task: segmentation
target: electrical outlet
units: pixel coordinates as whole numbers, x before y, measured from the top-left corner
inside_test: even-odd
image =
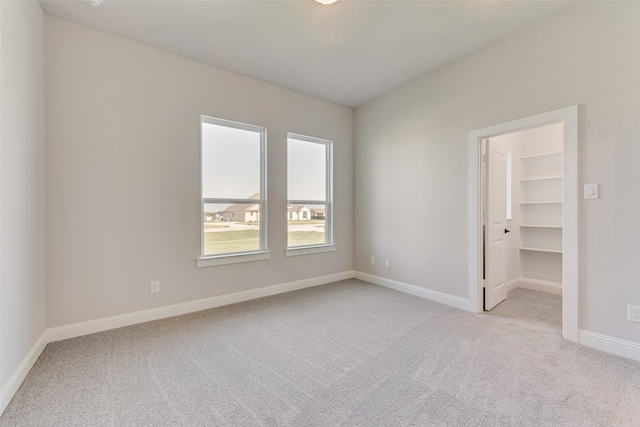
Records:
[[[635,322],[640,323],[640,307],[638,306],[628,305],[628,320],[632,322]]]
[[[370,258],[370,263],[371,265],[375,265],[375,258],[376,257],[372,256]]]
[[[150,282],[150,292],[152,293],[156,293],[160,292],[160,282],[158,281],[154,281]]]
[[[385,260],[385,267],[386,269],[390,269],[390,260]]]

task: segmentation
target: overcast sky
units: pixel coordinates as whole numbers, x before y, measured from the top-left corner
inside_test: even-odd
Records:
[[[260,191],[260,134],[257,132],[216,125],[208,123],[202,123],[203,150],[203,198],[231,198],[242,199],[247,198]],[[292,139],[288,139],[288,199],[325,200],[325,145]]]
[[[326,170],[325,166],[326,152],[326,147],[324,144],[312,143],[290,138],[288,140],[288,199],[317,200],[325,200],[326,189],[325,178]]]

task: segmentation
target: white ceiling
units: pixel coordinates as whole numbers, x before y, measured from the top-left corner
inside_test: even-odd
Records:
[[[95,8],[80,0],[40,0],[45,13],[222,68],[350,107],[356,107],[462,56],[556,12],[569,5],[572,1],[402,1],[398,0],[376,1],[342,0],[331,6],[322,6],[311,0],[212,1],[105,0],[102,6]]]

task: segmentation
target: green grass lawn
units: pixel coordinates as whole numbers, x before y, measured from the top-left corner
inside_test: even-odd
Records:
[[[322,244],[326,243],[325,242],[324,232],[308,231],[296,231],[288,233],[288,247]]]
[[[325,220],[288,220],[288,224],[291,225],[299,225],[316,224],[320,224],[324,225],[325,224]]]
[[[236,230],[230,231],[210,232],[204,233],[204,255],[215,255],[227,253],[233,253],[254,251],[259,250],[259,230]],[[324,244],[324,232],[308,231],[297,231],[288,233],[288,247],[321,244]]]
[[[254,251],[259,250],[259,230],[235,230],[231,231],[209,232],[204,233],[204,255],[216,255],[226,253],[232,253]]]
[[[226,228],[230,228],[230,226],[228,225],[212,223],[205,222],[204,227],[206,229],[213,229]]]

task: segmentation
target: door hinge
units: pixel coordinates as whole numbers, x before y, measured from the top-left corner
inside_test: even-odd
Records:
[[[485,164],[488,160],[488,158],[487,154],[483,154],[482,156],[482,160]]]

